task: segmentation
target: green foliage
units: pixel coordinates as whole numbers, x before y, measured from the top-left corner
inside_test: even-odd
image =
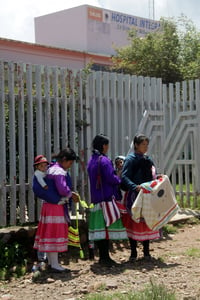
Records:
[[[178,32],[181,48],[181,50],[179,54],[180,55],[182,75],[185,80],[190,79],[195,79],[200,77],[200,32],[197,31],[192,21],[187,19],[183,14],[179,19],[178,22],[179,26],[178,28]]]
[[[0,241],[0,280],[3,280],[8,279],[12,276],[19,277],[25,274],[26,272],[26,261],[25,256],[26,258],[27,254],[22,245],[21,245],[16,242],[11,244],[5,244]]]
[[[195,28],[192,22],[183,16],[177,21],[170,19],[161,19],[161,28],[156,32],[150,33],[142,38],[137,35],[136,31],[129,31],[129,37],[131,44],[125,47],[119,48],[116,49],[116,56],[113,57],[113,62],[114,66],[111,70],[116,71],[120,71],[124,73],[140,76],[144,76],[162,78],[163,83],[174,83],[182,80],[199,78],[200,74],[200,33]]]

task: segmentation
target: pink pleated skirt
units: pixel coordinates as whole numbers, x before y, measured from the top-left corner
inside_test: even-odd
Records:
[[[52,204],[45,202],[42,205],[39,223],[36,233],[35,240],[33,248],[41,252],[64,252],[68,250],[68,225],[65,217],[63,205]]]

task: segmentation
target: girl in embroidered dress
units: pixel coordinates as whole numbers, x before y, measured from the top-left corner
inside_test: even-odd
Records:
[[[66,217],[65,205],[60,205],[51,202],[43,201],[38,227],[35,238],[34,248],[41,252],[46,252],[47,254],[48,262],[50,266],[52,271],[57,272],[69,272],[70,270],[64,268],[59,264],[58,259],[58,253],[61,252],[67,251],[68,247],[67,245],[68,241],[68,221]],[[66,173],[76,159],[77,158],[75,152],[70,148],[66,148],[59,153],[56,158],[56,162],[49,167],[46,177],[48,181],[48,187],[52,187],[46,190],[47,194],[49,189],[54,196],[53,189],[56,189],[57,193],[60,197],[64,197],[71,198],[76,202],[78,201],[78,197],[76,193],[72,192],[67,184],[66,177]],[[37,187],[35,191],[36,196],[37,194]],[[55,192],[55,198],[57,197]]]
[[[138,223],[134,222],[131,217],[131,209],[132,205],[138,194],[141,188],[140,184],[155,179],[155,168],[153,162],[150,158],[146,153],[148,149],[149,140],[144,134],[140,134],[134,137],[133,144],[125,160],[123,167],[121,178],[122,179],[121,186],[123,190],[127,191],[124,197],[124,204],[128,212],[122,216],[123,223],[127,230],[127,234],[129,239],[131,248],[131,252],[130,261],[133,262],[137,259],[137,241],[143,242],[143,249],[144,259],[148,260],[151,259],[149,248],[149,240],[156,239],[160,237],[159,231],[154,231],[150,230],[143,219]]]
[[[87,169],[89,177],[90,185],[91,201],[95,206],[90,210],[89,223],[89,238],[90,242],[95,242],[99,251],[99,263],[109,267],[116,264],[110,257],[109,252],[109,239],[118,240],[127,239],[126,231],[122,224],[119,210],[116,204],[116,198],[117,188],[121,182],[120,178],[116,174],[112,162],[106,155],[109,148],[109,139],[103,135],[97,135],[93,140],[92,147],[93,145],[93,153],[88,163]]]

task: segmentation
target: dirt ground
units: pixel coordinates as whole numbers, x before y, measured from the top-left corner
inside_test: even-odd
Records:
[[[135,291],[143,288],[152,281],[154,284],[163,284],[171,291],[175,291],[178,300],[200,299],[200,223],[188,222],[177,229],[177,233],[168,235],[157,241],[151,242],[151,255],[155,258],[150,262],[146,262],[139,258],[134,264],[127,263],[130,253],[128,243],[115,243],[111,245],[111,257],[120,264],[118,266],[110,268],[100,267],[98,264],[98,258],[96,255],[94,260],[82,260],[71,256],[70,253],[61,256],[60,260],[66,267],[71,269],[71,273],[67,274],[54,274],[44,271],[33,282],[33,273],[29,272],[23,277],[19,279],[14,279],[9,282],[0,282],[0,299],[9,300],[19,300],[23,299],[36,300],[51,299],[49,300],[76,299],[86,299],[88,294],[96,292],[109,294],[119,292],[125,294],[130,291]],[[142,257],[141,245],[138,245],[139,255]],[[194,256],[189,256],[188,251],[193,250]],[[75,251],[73,247],[70,251]],[[198,249],[196,253],[194,249]]]

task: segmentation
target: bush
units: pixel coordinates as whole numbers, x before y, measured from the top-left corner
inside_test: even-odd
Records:
[[[0,242],[0,280],[6,280],[13,276],[15,277],[19,277],[25,274],[26,273],[26,269],[27,263],[26,258],[27,254],[23,246],[16,242],[15,242],[11,244],[6,244],[1,241]]]

